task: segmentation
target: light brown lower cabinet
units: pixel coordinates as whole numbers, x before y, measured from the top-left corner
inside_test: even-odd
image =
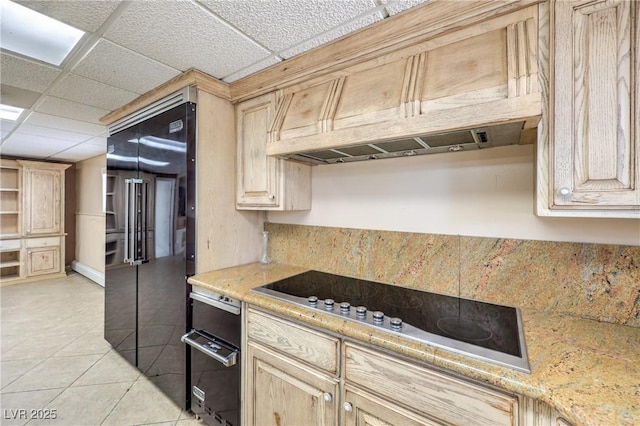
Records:
[[[248,307],[246,318],[244,409],[244,425],[310,426],[315,425],[375,426],[396,425],[509,425],[570,426],[559,413],[544,402],[498,389],[375,348],[311,328],[297,322]]]

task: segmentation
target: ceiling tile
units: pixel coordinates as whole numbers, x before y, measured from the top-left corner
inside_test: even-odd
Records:
[[[100,146],[104,148],[107,146],[107,138],[106,134],[103,136],[98,136],[88,140],[83,143],[86,144],[90,144]]]
[[[87,32],[95,32],[118,6],[121,1],[111,0],[98,1],[92,0],[58,0],[54,1],[30,0],[14,0],[14,1],[48,16],[52,17],[67,24]]]
[[[29,109],[40,97],[41,93],[19,88],[5,84],[0,84],[0,99],[3,104],[25,109]]]
[[[63,150],[67,149],[76,144],[75,142],[36,136],[14,133],[0,146],[0,150],[3,155],[22,156],[33,158],[39,158],[43,159]]]
[[[338,0],[308,1],[290,0],[258,1],[242,0],[238,1],[202,0],[201,3],[266,47],[276,52],[287,48],[321,34],[355,18],[378,5],[372,0]]]
[[[240,79],[244,77],[259,71],[263,69],[281,62],[283,59],[275,55],[272,55],[265,59],[251,65],[250,66],[223,78],[223,81],[229,83]]]
[[[429,1],[430,0],[381,0],[389,14],[390,15],[394,15],[415,6]]]
[[[3,135],[2,134],[3,137],[14,128],[17,124],[15,121],[0,119],[0,130],[2,131]]]
[[[143,94],[174,77],[178,75],[180,71],[149,59],[135,52],[117,45],[102,38],[86,57],[73,69],[73,73],[113,86],[121,88],[139,94]]]
[[[172,67],[184,71],[193,67],[218,78],[228,75],[268,56],[269,52],[259,46],[196,4],[182,1],[168,1],[156,2],[138,1],[131,4],[122,15],[105,34],[106,38],[120,45]]]
[[[2,53],[1,55],[0,64],[2,83],[24,89],[41,93],[45,91],[58,76],[61,71],[55,68]]]
[[[327,32],[321,34],[321,35],[294,46],[289,49],[284,50],[278,53],[282,56],[287,59],[331,41],[343,36],[347,34],[384,19],[383,15],[379,11],[375,11],[374,13],[367,15]]]
[[[91,144],[83,143],[53,154],[49,158],[51,159],[72,162],[78,162],[94,156],[106,154],[106,148]]]
[[[112,111],[126,104],[139,96],[137,93],[132,92],[116,87],[112,86],[74,74],[69,74],[53,87],[50,94],[68,100],[77,102]]]
[[[83,142],[95,135],[89,135],[85,133],[80,133],[62,129],[57,129],[29,124],[24,124],[15,130],[15,133],[37,136],[47,137],[57,139],[61,139],[72,142],[79,143]]]
[[[102,134],[106,134],[106,126],[66,118],[58,117],[53,115],[34,112],[25,120],[24,124],[64,130],[96,136]]]
[[[47,96],[35,110],[35,111],[55,116],[68,118],[100,125],[99,119],[109,113],[111,111],[83,104],[52,96]]]

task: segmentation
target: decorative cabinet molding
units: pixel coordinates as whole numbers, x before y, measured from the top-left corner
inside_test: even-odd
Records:
[[[536,127],[542,111],[541,98],[538,82],[538,23],[538,6],[530,6],[520,10],[431,38],[423,38],[404,48],[282,89],[282,101],[278,105],[275,119],[269,131],[267,154],[278,156],[321,149],[337,149],[370,142],[432,134],[508,122],[524,121],[524,130]]]
[[[544,70],[549,77],[547,90],[549,102],[547,118],[539,128],[538,169],[538,214],[556,216],[640,217],[640,118],[638,100],[640,89],[640,26],[638,22],[638,2],[627,0],[580,1],[554,1],[550,3],[548,32],[543,33],[542,49],[549,50],[542,55],[548,57],[548,69]]]
[[[65,171],[70,165],[66,164],[52,163],[23,160],[2,160],[1,168],[2,178],[2,213],[0,251],[0,274],[3,285],[46,278],[52,278],[65,275],[64,254],[65,245],[64,206]]]
[[[326,333],[308,328],[302,324],[248,307],[247,311],[245,349],[247,367],[244,386],[244,424],[277,424],[279,419],[287,419],[286,423],[312,425],[454,425],[458,424],[515,425],[569,425],[558,412],[543,402],[527,397],[506,392],[431,368],[421,363],[413,361]]]
[[[311,175],[310,166],[273,157],[267,156],[267,149],[269,142],[269,131],[275,118],[276,98],[276,93],[271,93],[246,101],[236,106],[237,152],[237,182],[236,201],[238,209],[251,210],[310,210],[311,191]],[[281,99],[281,104],[292,99]]]

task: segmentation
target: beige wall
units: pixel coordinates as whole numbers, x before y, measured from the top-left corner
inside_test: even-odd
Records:
[[[293,224],[440,234],[537,240],[632,245],[640,245],[640,221],[632,219],[598,219],[542,218],[534,214],[535,181],[534,176],[534,145],[525,145],[466,152],[439,154],[407,158],[376,160],[354,163],[316,166],[312,171],[312,209],[307,212],[269,212],[269,222]]]
[[[102,184],[102,171],[106,166],[106,155],[101,155],[76,163],[76,237],[75,260],[99,272],[104,274],[105,224],[105,216],[102,210],[103,201]]]

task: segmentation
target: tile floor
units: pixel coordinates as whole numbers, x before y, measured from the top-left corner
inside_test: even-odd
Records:
[[[103,339],[104,289],[81,275],[72,272],[67,278],[0,287],[0,389],[0,425],[62,425],[66,426],[105,425],[142,425],[153,424],[186,426],[203,425],[165,396],[135,368],[131,366]]]

